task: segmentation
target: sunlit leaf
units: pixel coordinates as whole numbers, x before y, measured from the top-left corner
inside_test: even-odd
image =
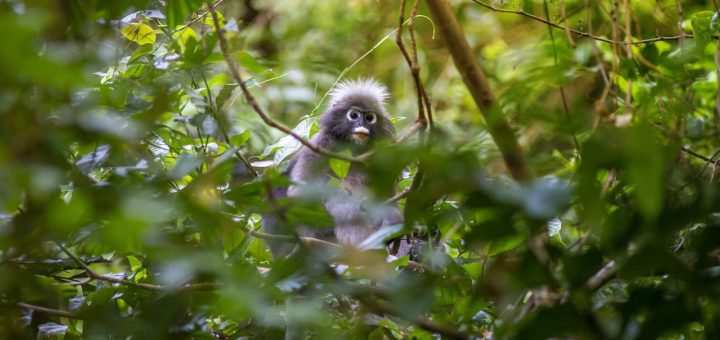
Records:
[[[349,161],[347,161],[335,158],[329,158],[329,165],[334,174],[340,179],[344,179],[347,175],[349,171],[351,164]],[[350,152],[345,152],[344,155],[350,155]]]
[[[714,15],[713,11],[702,11],[693,14],[691,18],[691,23],[694,36],[695,34],[695,39],[700,47],[703,47],[711,41],[712,37],[711,22]]]
[[[150,44],[154,44],[156,40],[156,36],[158,32],[148,25],[144,24],[133,23],[126,26],[121,29],[121,33],[129,40],[137,43],[140,45]]]

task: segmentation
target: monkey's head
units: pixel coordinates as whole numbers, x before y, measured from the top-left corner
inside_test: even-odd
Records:
[[[345,81],[338,84],[330,94],[331,98],[328,109],[324,112],[320,119],[321,129],[330,137],[339,143],[367,147],[376,140],[384,138],[393,138],[396,130],[384,106],[384,101],[389,95],[385,86],[372,79],[359,79],[355,81]]]

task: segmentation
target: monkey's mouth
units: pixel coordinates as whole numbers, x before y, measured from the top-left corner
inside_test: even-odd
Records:
[[[370,136],[370,133],[368,129],[364,127],[361,126],[354,129],[351,135],[351,139],[356,143],[365,143]]]

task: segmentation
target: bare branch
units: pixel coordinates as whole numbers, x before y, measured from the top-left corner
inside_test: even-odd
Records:
[[[411,15],[407,22],[408,30],[411,41],[411,45],[412,57],[408,51],[402,39],[403,26],[405,25],[404,11],[406,3],[406,0],[401,1],[396,38],[396,42],[411,71],[417,94],[418,108],[418,117],[416,121],[423,124],[428,123],[432,127],[433,121],[430,101],[420,77],[420,68],[417,57],[417,45],[414,30],[414,21],[417,14],[417,9],[419,4],[419,0],[415,0],[412,9]]]
[[[65,310],[55,309],[44,307],[22,302],[18,302],[14,305],[19,308],[31,310],[35,312],[41,313],[53,316],[65,317],[68,318],[77,319],[79,318],[78,314],[70,311]]]
[[[344,247],[338,244],[331,242],[315,238],[307,237],[298,237],[289,235],[285,235],[271,234],[260,232],[253,230],[247,227],[241,227],[247,234],[251,235],[260,239],[271,240],[275,240],[291,242],[296,242],[299,240],[308,245],[320,245],[338,249],[343,249]]]
[[[685,38],[694,38],[690,35],[684,34],[676,36],[661,36],[633,41],[631,40],[623,41],[615,40],[593,35],[589,33],[577,30],[561,25],[555,23],[546,19],[521,10],[512,10],[499,8],[486,4],[479,0],[471,0],[475,3],[492,11],[500,13],[510,13],[520,15],[543,23],[558,29],[564,30],[579,36],[588,38],[599,41],[613,44],[628,45],[646,44],[661,41],[670,41],[679,40]]]
[[[87,273],[90,278],[98,280],[121,284],[138,288],[150,290],[208,290],[215,289],[220,285],[216,283],[205,283],[189,284],[176,287],[171,287],[154,284],[140,283],[129,280],[118,278],[113,276],[100,274],[96,272],[77,256],[75,255],[59,243],[55,244]]]

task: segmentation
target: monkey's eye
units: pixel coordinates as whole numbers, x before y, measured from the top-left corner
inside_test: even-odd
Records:
[[[348,111],[347,116],[348,120],[353,121],[358,119],[360,115],[358,111],[356,109],[352,109]]]
[[[372,113],[366,113],[364,117],[365,117],[365,121],[370,124],[374,124],[376,122],[377,118],[376,114]]]

